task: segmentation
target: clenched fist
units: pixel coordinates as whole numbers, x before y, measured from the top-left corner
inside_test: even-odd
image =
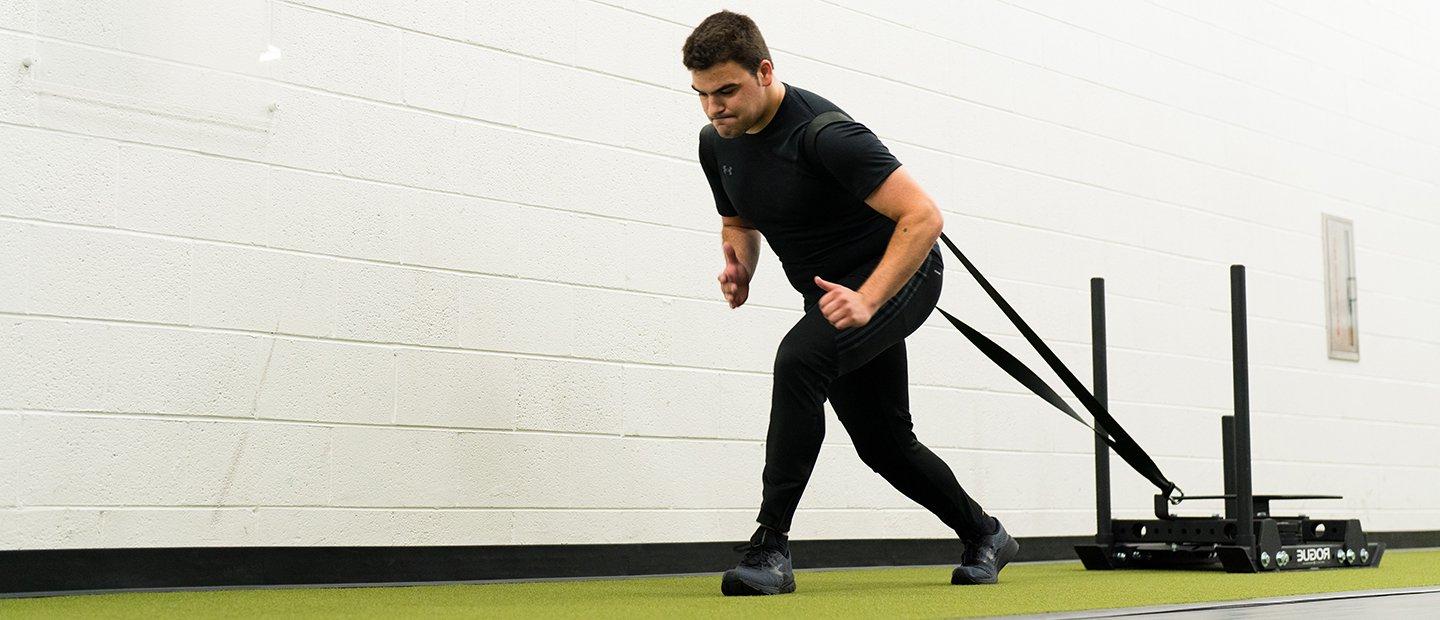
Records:
[[[825,292],[818,303],[821,312],[830,323],[838,329],[844,329],[867,325],[876,310],[864,295],[841,285],[826,281],[816,275],[814,282]]]
[[[748,287],[752,274],[740,260],[731,244],[727,242],[722,244],[726,265],[717,277],[722,293],[732,309],[738,307],[744,303],[748,297]]]

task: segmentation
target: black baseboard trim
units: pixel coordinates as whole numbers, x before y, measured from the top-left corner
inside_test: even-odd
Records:
[[[723,572],[737,561],[732,542],[462,546],[110,548],[0,551],[0,596],[32,596],[84,591],[443,582]],[[945,565],[958,563],[963,547],[958,539],[856,539],[852,540],[792,540],[796,568]],[[1019,561],[1074,560],[1073,545],[1091,542],[1090,536],[1021,538]],[[1371,542],[1385,542],[1388,548],[1440,547],[1439,531],[1367,532]]]

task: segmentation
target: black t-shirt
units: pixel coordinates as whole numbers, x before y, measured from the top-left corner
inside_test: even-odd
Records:
[[[815,137],[814,161],[801,161],[800,145],[803,132],[814,116],[840,108],[816,94],[785,83],[785,95],[772,121],[759,132],[726,139],[712,133],[713,161],[702,142],[699,155],[721,216],[742,216],[762,233],[781,262],[793,287],[805,297],[807,305],[824,293],[812,280],[816,275],[833,282],[860,269],[873,269],[883,255],[893,233],[895,222],[863,202],[901,164],[866,126],[852,120],[831,123]]]

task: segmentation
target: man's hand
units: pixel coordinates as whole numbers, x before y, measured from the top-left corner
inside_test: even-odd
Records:
[[[748,297],[748,285],[751,279],[752,275],[738,257],[732,245],[727,242],[722,244],[726,265],[717,277],[723,294],[732,309],[744,304]]]
[[[864,295],[841,285],[825,281],[817,275],[813,280],[825,293],[818,303],[821,312],[830,323],[838,329],[865,326],[872,317],[876,309]]]

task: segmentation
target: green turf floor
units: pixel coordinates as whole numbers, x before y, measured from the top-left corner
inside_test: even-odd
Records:
[[[1440,585],[1440,550],[1399,550],[1387,552],[1379,569],[1340,569],[1242,575],[1219,572],[1141,571],[1085,572],[1078,562],[1010,565],[1003,573],[1001,584],[989,586],[951,586],[947,567],[797,571],[798,592],[783,596],[728,598],[719,593],[719,574],[685,577],[463,585],[354,588],[311,588],[115,594],[0,600],[0,618],[63,617],[155,618],[168,617],[559,617],[762,617],[829,616],[895,618],[930,618],[1032,613],[1244,599],[1326,592]]]

